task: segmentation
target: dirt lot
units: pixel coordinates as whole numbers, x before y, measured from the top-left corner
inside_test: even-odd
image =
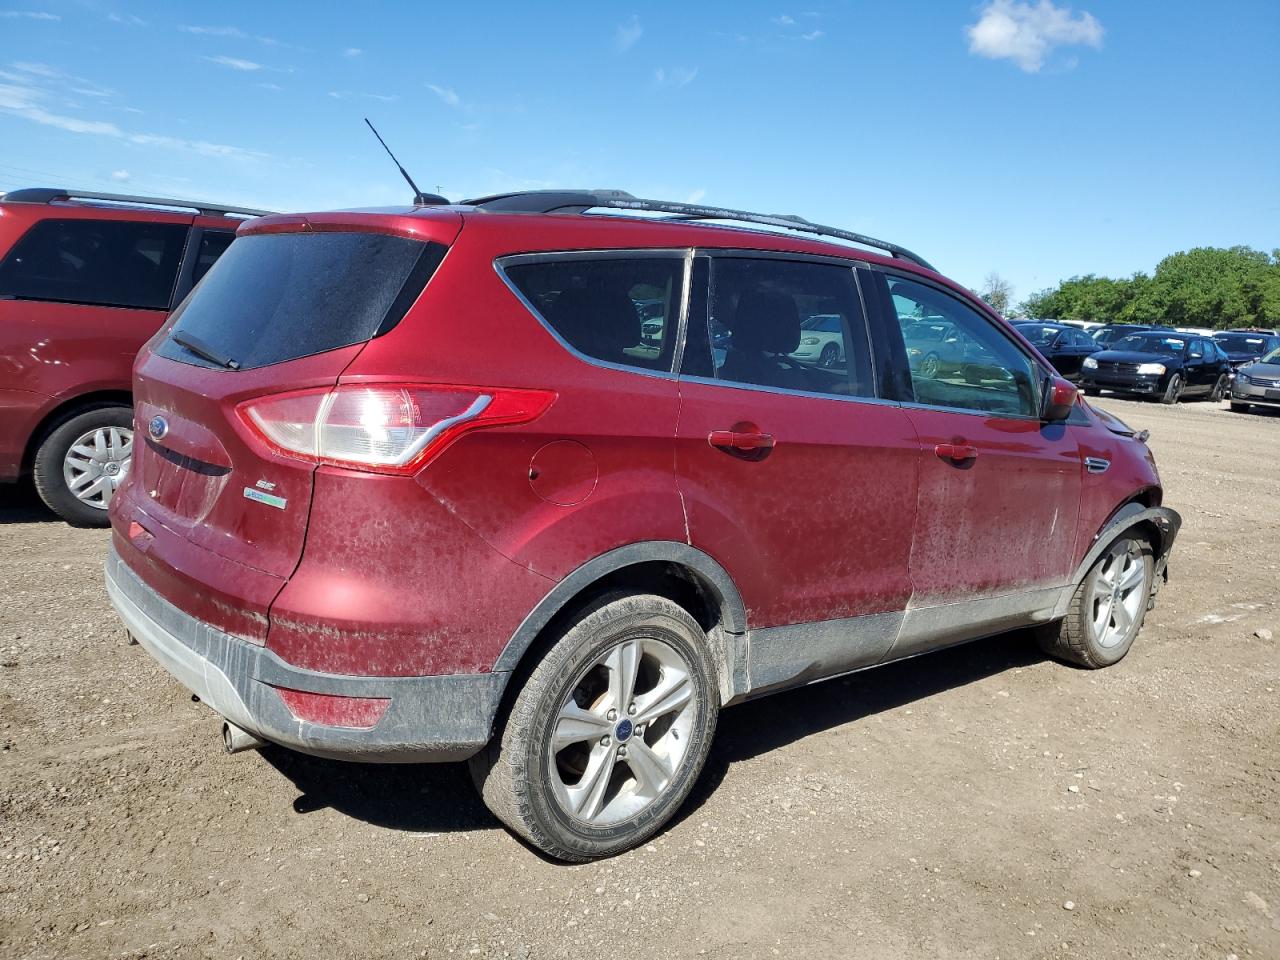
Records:
[[[724,714],[708,770],[681,820],[648,847],[603,863],[569,868],[546,862],[500,829],[472,793],[463,767],[364,767],[311,759],[276,750],[225,757],[216,720],[124,637],[100,586],[106,533],[71,529],[47,516],[28,492],[0,491],[0,956],[11,957],[768,957],[1280,957],[1280,662],[1268,629],[1280,636],[1280,415],[1235,415],[1200,402],[1173,409],[1106,399],[1102,404],[1151,433],[1170,502],[1185,518],[1169,584],[1131,655],[1114,669],[1089,673],[1044,660],[1021,632],[732,709]]]

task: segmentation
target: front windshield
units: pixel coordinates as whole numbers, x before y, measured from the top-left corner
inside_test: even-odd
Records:
[[[1268,346],[1265,338],[1257,335],[1235,334],[1219,334],[1213,338],[1226,350],[1240,352],[1262,352]]]
[[[1051,345],[1059,332],[1058,328],[1034,325],[1020,324],[1017,329],[1028,341],[1037,346]]]
[[[1280,348],[1276,348],[1261,358],[1259,362],[1267,364],[1273,364],[1280,365]]]
[[[1122,338],[1111,345],[1111,349],[1118,351],[1129,351],[1170,355],[1182,353],[1186,345],[1185,338],[1150,333],[1145,334],[1132,334]]]

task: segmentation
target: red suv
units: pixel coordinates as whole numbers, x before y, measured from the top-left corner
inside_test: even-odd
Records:
[[[684,800],[704,763],[722,706],[1018,627],[1033,626],[1049,652],[1090,668],[1113,664],[1127,653],[1161,582],[1180,518],[1166,507],[1146,438],[1089,405],[993,310],[901,247],[794,218],[636,199],[619,192],[535,192],[403,210],[277,216],[251,222],[193,295],[138,356],[134,387],[139,443],[132,472],[113,500],[108,592],[130,632],[222,718],[229,751],[271,742],[316,755],[367,761],[469,760],[486,804],[513,830],[554,857],[577,861],[618,852],[655,834]],[[939,317],[966,335],[971,363],[930,374],[909,362],[903,328]],[[824,360],[806,340],[809,318],[838,319],[840,350]],[[812,234],[815,239],[750,228],[753,223]]]
[[[257,211],[174,200],[48,189],[25,189],[6,193],[0,201],[0,436],[0,481],[12,481],[30,473],[45,504],[66,520],[81,525],[106,525],[110,497],[129,469],[132,442],[130,402],[131,366],[138,350],[232,241],[241,218],[261,214]]]

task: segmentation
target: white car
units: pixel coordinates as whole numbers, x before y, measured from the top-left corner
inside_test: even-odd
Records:
[[[826,368],[839,367],[844,361],[844,342],[842,317],[838,314],[817,314],[809,317],[802,322],[800,343],[797,349],[788,356],[801,362]]]

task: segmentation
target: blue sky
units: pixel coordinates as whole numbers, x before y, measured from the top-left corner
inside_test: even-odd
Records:
[[[1280,247],[1280,4],[1273,0],[1065,3],[820,0],[719,4],[438,4],[366,2],[360,5],[0,0],[0,187],[63,185],[221,200],[283,210],[379,205],[406,200],[407,190],[360,120],[370,116],[423,188],[457,198],[523,187],[617,187],[642,195],[797,214],[890,239],[916,250],[958,281],[977,287],[993,269],[1014,284],[1016,299],[1073,274],[1148,271],[1167,253],[1197,245]]]

